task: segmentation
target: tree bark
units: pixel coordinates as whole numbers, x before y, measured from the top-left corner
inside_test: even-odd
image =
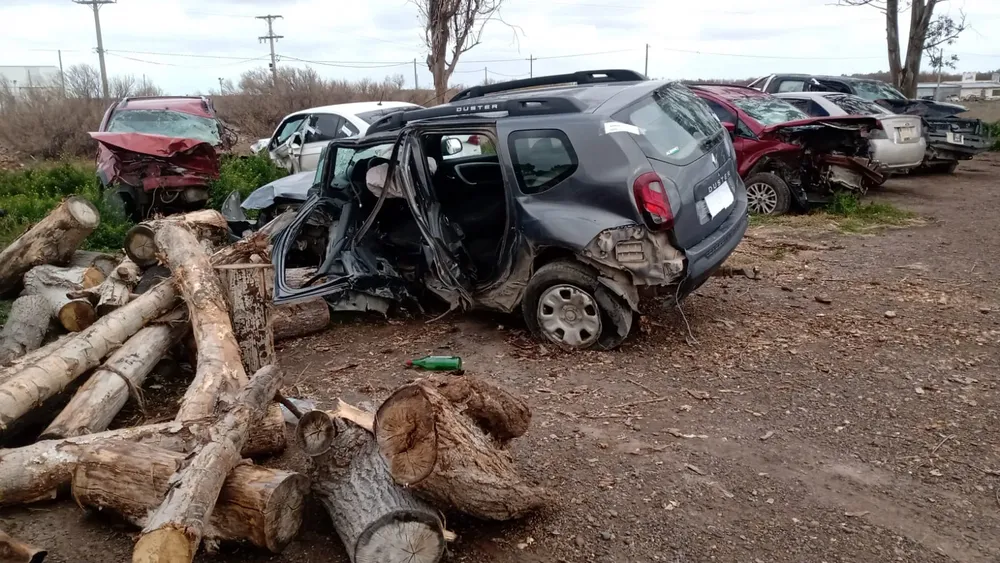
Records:
[[[78,332],[90,326],[96,321],[97,317],[93,304],[87,299],[71,297],[67,294],[96,287],[104,281],[104,276],[98,269],[91,267],[60,267],[49,265],[42,265],[34,268],[25,274],[23,295],[40,295],[46,298],[50,305],[50,316],[56,319],[67,331]]]
[[[101,319],[66,342],[51,354],[26,367],[7,381],[0,383],[0,431],[5,430],[9,425],[46,399],[62,391],[68,384],[87,371],[97,366],[106,355],[121,345],[147,323],[165,313],[176,305],[176,293],[170,283],[164,283]]]
[[[436,510],[416,497],[407,489],[395,484],[378,452],[377,445],[370,433],[349,421],[341,419],[333,420],[324,413],[313,411],[300,420],[299,434],[309,436],[312,428],[325,427],[331,442],[312,461],[312,490],[324,506],[353,563],[438,562],[445,552],[445,532],[443,523]]]
[[[899,38],[898,13],[898,0],[886,0],[886,34],[890,75],[892,82],[895,86],[900,87],[901,83],[900,81],[902,68]]]
[[[0,333],[0,365],[6,364],[38,348],[42,343],[49,329],[51,314],[51,308],[46,298],[39,295],[31,295],[17,298],[13,303],[6,323]]]
[[[39,348],[13,360],[6,366],[0,368],[0,383],[9,379],[18,373],[27,366],[49,355],[65,343],[65,342],[73,336],[71,334],[63,335]]]
[[[98,269],[103,275],[106,278],[110,276],[119,262],[119,259],[110,254],[92,251],[77,250],[72,256],[69,262],[69,266],[76,267],[92,267]]]
[[[274,339],[278,341],[296,338],[324,330],[330,325],[331,320],[329,306],[323,298],[313,298],[307,300],[274,306],[272,323]]]
[[[270,295],[267,289],[269,276],[273,275],[273,267],[269,264],[236,264],[221,266],[216,269],[226,294],[234,334],[240,349],[243,367],[247,373],[252,373],[267,365],[274,363],[274,338],[271,317]]]
[[[85,435],[105,430],[127,401],[131,390],[139,390],[145,379],[159,361],[180,339],[190,328],[186,320],[182,318],[174,322],[165,321],[166,324],[155,324],[141,329],[108,358],[106,362],[91,375],[61,412],[41,435],[41,439],[54,439]]]
[[[137,284],[142,273],[138,265],[130,259],[126,257],[115,267],[107,278],[100,286],[99,298],[96,310],[98,316],[103,316],[128,303],[133,290]]]
[[[7,563],[42,563],[47,555],[46,551],[22,542],[10,536],[4,532],[0,531],[0,561]]]
[[[100,219],[97,209],[88,201],[80,197],[72,196],[65,200],[44,218],[0,252],[0,296],[9,294],[17,290],[21,285],[23,275],[35,266],[46,264],[65,264],[87,236],[99,225]]]
[[[375,433],[379,448],[396,483],[411,488],[419,495],[437,505],[449,507],[482,519],[505,520],[521,517],[545,504],[548,495],[541,489],[530,485],[518,474],[512,455],[480,427],[476,420],[462,413],[459,406],[450,401],[429,383],[418,380],[397,390],[382,405],[376,413]],[[515,420],[522,416],[518,411],[491,416],[497,420]],[[500,423],[499,428],[508,429]]]
[[[108,431],[60,440],[44,440],[20,448],[0,449],[0,507],[37,502],[54,499],[70,482],[73,469],[77,462],[81,447],[102,440],[122,440],[150,445],[163,449],[184,453],[193,451],[210,437],[210,427],[203,424],[183,424],[172,421],[156,424]],[[248,443],[242,448],[242,455],[249,457],[264,457],[281,453],[285,447],[284,422],[278,405],[272,405],[268,410],[264,423],[252,427]]]
[[[191,229],[198,240],[204,242],[206,250],[213,251],[214,247],[227,241],[229,236],[228,221],[216,210],[201,210],[185,214],[174,215],[141,223],[130,229],[126,235],[125,244],[125,253],[140,267],[145,268],[156,264],[158,260],[157,253],[158,247],[154,239],[156,231],[161,227],[168,224],[185,226]]]
[[[190,229],[175,221],[165,221],[156,225],[155,242],[169,267],[188,306],[193,334],[197,345],[196,374],[182,400],[176,419],[183,422],[213,417],[218,399],[229,399],[246,383],[247,378],[219,279],[208,256]]]
[[[170,478],[183,467],[186,455],[145,445],[118,441],[102,441],[85,447],[72,477],[72,495],[79,505],[102,510],[109,509],[134,525],[144,527],[151,511],[161,504],[171,485]],[[205,540],[247,540],[257,546],[277,553],[281,552],[296,535],[302,523],[305,498],[309,488],[309,479],[302,474],[245,464],[236,467],[226,477],[218,500],[205,529]]]
[[[481,379],[465,376],[431,374],[419,380],[419,383],[430,386],[460,409],[461,414],[471,418],[484,431],[502,443],[527,433],[531,419],[531,411],[524,401],[508,392]]]
[[[162,504],[150,515],[133,552],[133,563],[191,563],[205,530],[206,521],[214,508],[226,476],[241,461],[240,451],[246,442],[249,430],[262,419],[269,403],[281,385],[282,377],[278,368],[272,365],[258,371],[223,417],[210,427],[210,439],[191,459],[189,464],[170,479],[173,485]]]

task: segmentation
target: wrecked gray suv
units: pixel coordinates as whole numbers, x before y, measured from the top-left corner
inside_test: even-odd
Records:
[[[660,294],[677,301],[699,287],[738,245],[747,227],[747,199],[728,134],[705,104],[681,84],[650,80],[632,71],[606,70],[536,78],[470,88],[442,106],[394,113],[374,123],[364,136],[332,141],[322,157],[309,198],[274,242],[275,302],[287,302],[310,296],[324,296],[334,308],[383,310],[392,305],[417,308],[439,301],[450,310],[474,308],[510,312],[520,309],[532,333],[568,349],[613,349],[629,335],[642,298]],[[462,142],[478,143],[480,154],[464,156]],[[311,267],[305,282],[290,269]]]

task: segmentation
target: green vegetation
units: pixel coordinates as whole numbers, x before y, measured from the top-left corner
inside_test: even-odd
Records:
[[[131,225],[120,206],[104,197],[92,166],[64,161],[48,166],[15,171],[0,171],[0,209],[5,213],[0,219],[0,247],[5,247],[35,222],[41,219],[65,197],[78,194],[94,203],[101,215],[101,225],[87,240],[84,247],[93,250],[116,250],[121,248],[125,234]]]
[[[996,151],[1000,151],[1000,121],[991,124],[987,124],[988,130],[989,135],[993,138],[994,142],[992,150]]]
[[[900,225],[906,224],[914,218],[914,214],[897,208],[890,204],[881,202],[872,202],[862,203],[857,194],[842,192],[835,195],[832,201],[826,206],[824,213],[830,216],[840,229],[846,232],[858,232],[872,227]]]
[[[211,207],[219,209],[227,196],[233,191],[237,191],[243,199],[258,188],[286,175],[286,170],[275,165],[267,155],[237,156],[226,155],[222,159],[219,179],[212,183],[210,187]]]
[[[100,212],[101,222],[99,227],[85,242],[84,248],[92,250],[116,251],[122,248],[125,235],[132,224],[115,198],[103,193],[92,164],[70,161],[61,161],[54,164],[13,171],[0,171],[0,240],[0,248],[5,247],[34,223],[41,219],[62,200],[71,195],[82,196],[94,203]],[[285,171],[277,167],[265,156],[237,157],[226,156],[222,159],[220,178],[211,185],[211,205],[218,209],[231,191],[238,191],[243,198],[260,186],[285,175]]]

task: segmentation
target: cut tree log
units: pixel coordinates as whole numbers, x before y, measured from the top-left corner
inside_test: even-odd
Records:
[[[300,337],[324,330],[330,325],[331,319],[329,306],[323,298],[318,297],[285,304],[275,305],[272,310],[272,321],[274,340],[278,341]]]
[[[87,371],[100,364],[101,359],[133,335],[150,320],[163,315],[177,305],[177,295],[172,283],[166,282],[157,286],[99,320],[94,325],[66,340],[49,355],[38,359],[0,383],[0,431],[4,430],[15,420],[46,399],[63,390],[68,384]],[[221,265],[233,261],[246,260],[258,247],[259,239],[252,239],[218,251],[212,258],[213,265]]]
[[[84,198],[73,196],[68,198],[12,243],[0,252],[0,296],[7,295],[20,288],[24,274],[34,267],[45,264],[66,264],[83,241],[99,225],[100,219],[97,208]]]
[[[72,495],[79,505],[102,510],[110,510],[134,525],[144,527],[151,511],[161,504],[171,485],[170,478],[183,467],[186,455],[145,445],[119,441],[102,441],[84,447],[72,478]],[[296,535],[303,520],[305,498],[309,488],[309,478],[298,473],[245,464],[236,467],[228,474],[205,529],[205,540],[247,540],[257,546],[277,553],[281,552]]]
[[[122,440],[146,444],[171,451],[186,453],[193,451],[209,438],[210,427],[203,424],[185,424],[169,422],[109,431],[61,440],[44,440],[20,448],[0,449],[0,507],[50,500],[56,498],[59,492],[68,486],[82,446],[102,440]],[[270,405],[263,423],[252,426],[248,443],[242,448],[242,455],[248,457],[265,457],[282,453],[286,445],[283,415],[278,405]]]
[[[197,345],[196,375],[182,399],[176,419],[183,422],[213,417],[219,399],[230,400],[248,380],[242,364],[240,349],[234,334],[221,284],[210,259],[191,229],[176,220],[155,223],[155,243],[174,275],[174,279],[188,307],[193,334]]]
[[[78,390],[70,401],[42,434],[41,439],[56,439],[95,433],[105,430],[127,401],[131,392],[137,397],[141,396],[138,391],[147,376],[161,359],[180,339],[189,329],[189,324],[184,316],[170,314],[151,325],[143,328],[130,338],[99,367]],[[177,318],[173,321],[169,319],[172,315]]]
[[[379,453],[374,439],[369,432],[345,419],[333,419],[319,411],[312,411],[300,419],[297,434],[310,437],[317,428],[326,428],[319,433],[329,437],[329,442],[311,462],[312,491],[321,501],[346,549],[352,563],[431,563],[439,561],[444,553],[447,534],[438,512],[407,489],[396,485]]]
[[[225,415],[211,426],[209,440],[190,458],[190,462],[171,478],[172,485],[162,504],[151,513],[133,551],[133,563],[191,563],[205,531],[206,520],[213,510],[226,477],[241,461],[240,451],[247,440],[249,429],[257,424],[263,417],[268,405],[282,384],[282,374],[276,366],[270,365],[259,370],[240,393]]]
[[[71,297],[67,294],[96,287],[104,281],[104,276],[98,269],[91,267],[60,267],[49,265],[42,265],[34,268],[25,274],[23,295],[41,295],[50,302],[50,315],[58,321],[67,331],[78,332],[88,327],[96,321],[97,317],[93,303],[83,298]]]
[[[128,303],[133,290],[137,284],[142,273],[138,265],[126,256],[113,270],[99,289],[99,297],[96,310],[98,316],[103,316]]]
[[[40,295],[30,295],[17,298],[12,304],[7,321],[0,333],[0,365],[6,364],[40,347],[50,327],[51,313],[51,308],[47,299]]]
[[[65,342],[74,335],[66,334],[44,345],[37,349],[17,358],[4,367],[0,368],[0,382],[5,381],[20,372],[26,366],[36,361],[49,355],[65,343]]]
[[[375,419],[375,434],[379,448],[396,483],[413,489],[415,493],[439,506],[451,508],[486,520],[507,520],[520,517],[542,506],[548,499],[543,489],[529,485],[520,475],[510,452],[480,427],[480,422],[462,413],[462,405],[456,405],[435,389],[433,384],[419,380],[396,390],[378,409]],[[515,420],[522,416],[515,411],[493,419]]]
[[[113,272],[120,260],[114,255],[94,251],[76,250],[70,259],[69,266],[76,267],[92,267],[101,271],[105,278],[109,277]]]
[[[10,536],[4,532],[0,530],[0,562],[7,563],[42,563],[47,555],[46,551],[35,547],[20,541]]]
[[[200,242],[204,243],[204,248],[209,252],[214,251],[215,247],[228,241],[229,233],[228,223],[220,212],[213,210],[202,210],[193,212],[160,218],[138,224],[130,229],[126,235],[125,242],[125,251],[129,258],[141,267],[145,268],[156,264],[158,260],[157,251],[163,249],[155,243],[155,233],[161,227],[168,224],[189,227]]]
[[[240,348],[243,367],[247,373],[252,373],[267,365],[274,363],[274,339],[271,318],[270,294],[267,290],[268,284],[268,277],[273,275],[273,267],[269,264],[234,264],[216,267],[223,289],[225,290],[234,334]]]
[[[530,425],[531,413],[530,409],[524,401],[508,392],[483,380],[474,377],[437,374],[431,374],[419,380],[421,384],[430,386],[456,406],[461,408],[462,414],[471,418],[478,424],[480,428],[497,440],[503,443],[526,433]]]

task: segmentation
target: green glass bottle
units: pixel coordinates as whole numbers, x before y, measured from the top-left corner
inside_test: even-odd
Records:
[[[456,356],[426,356],[421,358],[407,361],[406,364],[407,367],[415,367],[435,371],[450,371],[462,369],[462,361],[460,357]]]

